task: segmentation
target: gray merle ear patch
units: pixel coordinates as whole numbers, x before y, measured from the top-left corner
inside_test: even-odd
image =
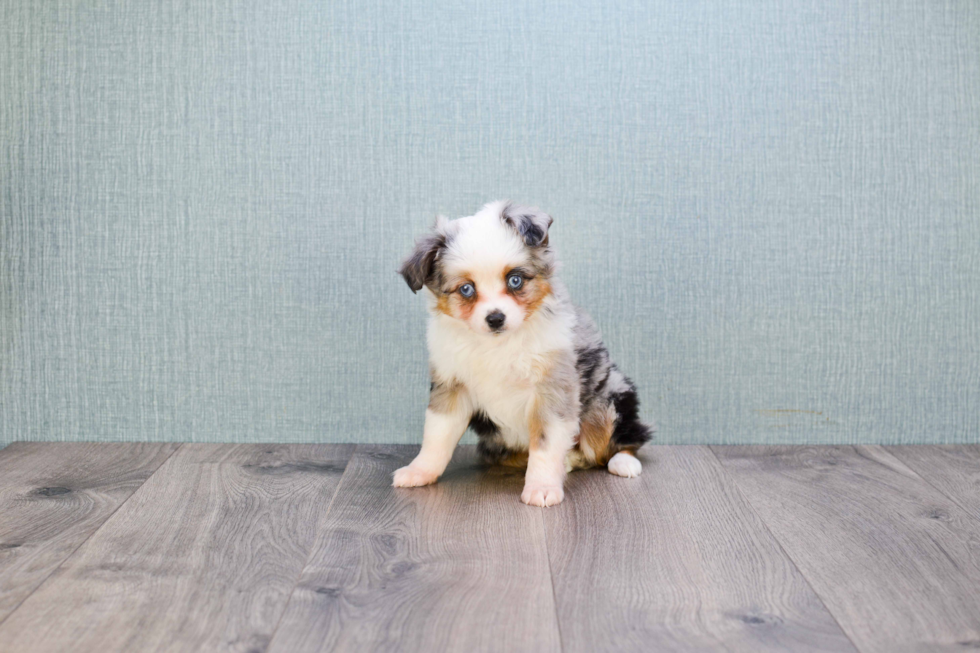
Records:
[[[419,239],[413,251],[402,264],[399,271],[412,291],[416,293],[431,279],[435,271],[435,264],[440,250],[446,246],[446,235],[437,229]]]
[[[528,247],[538,247],[548,245],[548,230],[553,221],[549,215],[536,209],[517,206],[508,203],[504,208],[501,215],[502,220],[517,231]]]

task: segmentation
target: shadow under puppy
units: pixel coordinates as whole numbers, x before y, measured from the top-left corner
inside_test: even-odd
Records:
[[[428,324],[431,388],[421,451],[411,464],[393,473],[396,488],[433,484],[444,471],[467,425],[479,435],[479,451],[486,462],[527,466],[522,502],[537,506],[552,506],[562,501],[565,474],[573,469],[605,465],[612,474],[635,478],[642,470],[634,452],[650,438],[650,429],[639,421],[637,392],[631,381],[612,363],[597,328],[585,312],[575,307],[557,276],[557,259],[547,240],[552,218],[539,211],[501,201],[486,205],[475,215],[450,221],[440,217],[431,232],[420,239],[399,270],[414,293],[425,287],[431,316]]]

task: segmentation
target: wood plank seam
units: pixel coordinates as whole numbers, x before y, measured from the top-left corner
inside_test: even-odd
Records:
[[[517,500],[524,475],[510,468],[483,466],[473,446],[459,447],[441,482],[433,487],[409,490],[392,488],[392,471],[408,463],[418,453],[418,446],[376,445],[359,447],[332,509],[320,530],[319,541],[268,651],[414,650],[422,652],[437,650],[561,651],[554,613],[546,603],[552,596],[544,532],[534,525],[540,518],[540,509],[526,507]]]
[[[29,598],[46,584],[52,575],[64,566],[64,564],[72,558],[82,546],[104,527],[123,505],[129,502],[139,489],[169,461],[175,453],[181,449],[184,443],[179,443],[167,457],[128,495],[102,522],[99,526],[78,543],[66,557],[45,576],[43,580],[28,594],[23,597],[9,613],[0,618],[0,627],[12,615],[18,611]]]
[[[708,448],[721,470],[731,482],[734,489],[743,500],[750,511],[758,517],[760,522],[783,554],[790,562],[806,583],[845,636],[849,640],[856,650],[861,650],[847,631],[841,624],[838,618],[830,608],[826,600],[814,586],[795,559],[789,553],[780,539],[776,536],[763,516],[756,508],[738,483],[736,478],[729,471],[718,456],[715,450],[716,445],[709,445]]]
[[[812,447],[773,446],[717,447],[714,451],[766,519],[771,531],[780,533],[785,549],[795,551],[797,567],[808,570],[807,582],[823,591],[824,604],[834,607],[833,617],[847,628],[846,634],[865,651],[897,651],[950,650],[974,647],[980,640],[980,620],[974,608],[980,595],[980,568],[976,561],[976,521],[964,518],[963,509],[881,446],[844,446]]]
[[[578,472],[570,477],[570,497],[577,498],[544,513],[565,650],[587,653],[598,650],[717,650],[753,652],[797,650],[859,652],[792,562],[711,452],[704,446],[654,447],[643,454],[646,473],[636,479],[620,480],[598,469]]]
[[[561,651],[565,652],[565,647],[561,627],[561,621],[559,615],[557,592],[555,585],[555,578],[551,556],[551,546],[548,538],[547,527],[544,520],[544,515],[542,512],[539,516],[539,522],[543,535],[543,539],[545,546],[545,553],[548,564],[549,578],[551,585],[552,591],[556,630],[558,634],[559,646]]]
[[[313,539],[314,544],[307,553],[307,558],[298,574],[277,622],[269,638],[268,644],[270,648],[278,633],[293,597],[315,551],[315,544],[322,528],[331,512],[348,475],[350,463],[363,445],[357,445],[348,458],[347,463],[328,506],[319,520]]]
[[[290,583],[304,563],[312,536],[328,503],[346,468],[353,445],[187,444],[135,496],[94,539],[89,540],[0,630],[0,650],[48,651],[219,650],[264,651],[292,587]]]
[[[980,516],[977,516],[973,508],[960,502],[959,498],[953,495],[921,474],[918,470],[898,456],[891,452],[889,446],[881,446],[883,451],[906,467],[922,480],[923,482],[932,487],[941,494],[946,497],[956,505],[962,509],[971,517],[980,523]],[[928,445],[919,445],[922,446],[930,446]]]

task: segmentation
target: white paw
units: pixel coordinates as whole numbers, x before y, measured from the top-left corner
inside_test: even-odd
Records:
[[[393,477],[393,487],[416,487],[423,486],[435,483],[438,478],[437,474],[410,465],[401,468],[395,471]]]
[[[520,499],[526,504],[541,507],[547,507],[555,505],[563,501],[564,493],[561,485],[533,485],[529,484],[525,486]]]
[[[607,468],[610,473],[623,477],[632,478],[639,476],[642,470],[642,463],[634,456],[625,452],[619,452],[612,457],[607,464]]]

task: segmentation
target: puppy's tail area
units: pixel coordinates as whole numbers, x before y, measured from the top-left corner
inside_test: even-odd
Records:
[[[639,420],[639,401],[635,386],[630,379],[625,379],[630,388],[623,392],[612,394],[610,399],[617,414],[617,419],[609,443],[609,450],[608,454],[610,458],[620,451],[628,451],[633,452],[652,439],[655,428],[647,425]]]

